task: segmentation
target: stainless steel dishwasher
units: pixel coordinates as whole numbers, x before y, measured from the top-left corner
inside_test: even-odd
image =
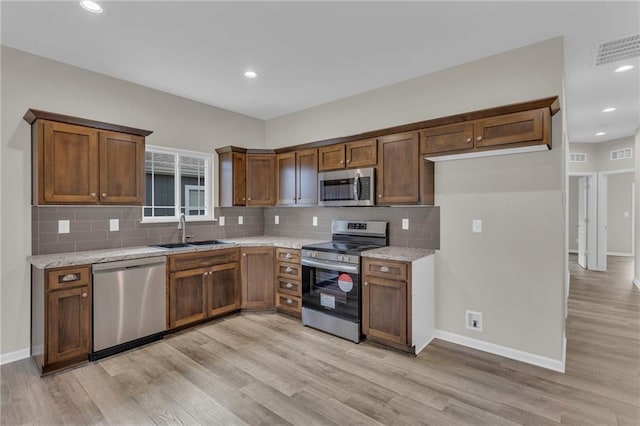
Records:
[[[96,360],[162,338],[166,328],[166,257],[146,258],[98,264],[93,264],[93,343],[91,359]]]

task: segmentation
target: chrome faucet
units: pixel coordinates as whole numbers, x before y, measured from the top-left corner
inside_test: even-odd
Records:
[[[186,237],[187,239],[186,230],[186,221],[185,214],[181,212],[179,219],[178,227],[177,229],[182,231],[181,234],[181,240],[182,244],[186,244]]]

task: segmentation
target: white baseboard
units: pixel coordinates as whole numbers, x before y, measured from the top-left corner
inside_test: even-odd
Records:
[[[441,330],[435,330],[435,337],[445,341],[476,349],[537,366],[559,372],[564,373],[565,369],[565,362],[564,358],[565,346],[563,346],[563,360],[558,360],[534,354],[503,346]]]
[[[27,358],[30,356],[30,348],[25,348],[20,350],[3,354],[0,354],[0,365],[6,364]]]
[[[637,288],[638,287],[640,290],[640,278],[634,278],[633,282]]]
[[[612,256],[629,257],[633,257],[635,256],[631,253],[610,252],[607,252],[607,256]]]

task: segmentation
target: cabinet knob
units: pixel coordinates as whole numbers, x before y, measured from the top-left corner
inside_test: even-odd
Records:
[[[105,192],[103,192],[102,195],[103,198],[106,198],[107,197],[107,193]]]
[[[250,196],[249,198],[247,198],[248,201],[252,201],[251,200]]]
[[[245,257],[246,257],[246,253],[241,254]]]
[[[350,158],[348,161],[347,159],[347,163],[350,163],[351,162]]]
[[[284,270],[288,273],[290,273],[292,270],[292,268],[290,267],[288,267]]]
[[[366,286],[368,286],[368,282],[365,281],[364,284]]]
[[[285,257],[288,259],[290,259],[292,257],[290,253],[286,253]]]
[[[389,272],[389,267],[385,266],[382,266],[380,269],[381,272]]]
[[[382,198],[382,194],[378,194],[378,197],[381,198]]]
[[[243,196],[242,201],[245,201],[247,199],[244,197]]]
[[[291,304],[293,303],[292,299],[289,299],[289,297],[286,301],[287,304]]]
[[[470,142],[473,140],[471,138],[467,138],[466,141],[466,142]]]
[[[94,192],[93,191],[90,195],[92,196],[90,197],[95,199],[97,196],[98,195]]]
[[[292,288],[293,285],[290,283],[286,283],[286,288]]]
[[[479,141],[483,140],[482,139],[482,136],[478,136],[476,139]]]
[[[87,292],[83,292],[85,293],[82,293],[82,297],[85,298],[88,296]]]

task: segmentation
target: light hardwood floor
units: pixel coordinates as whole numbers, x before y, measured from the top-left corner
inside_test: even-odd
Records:
[[[640,425],[640,291],[631,285],[632,259],[610,258],[608,274],[580,270],[572,257],[566,375],[436,340],[419,357],[412,357],[365,343],[357,345],[301,326],[299,321],[278,314],[246,314],[229,317],[167,338],[163,341],[44,379],[38,378],[28,359],[1,367],[2,408],[1,425],[26,424],[147,424],[158,423],[207,424],[287,424],[308,425],[432,424],[436,425],[569,424]]]

